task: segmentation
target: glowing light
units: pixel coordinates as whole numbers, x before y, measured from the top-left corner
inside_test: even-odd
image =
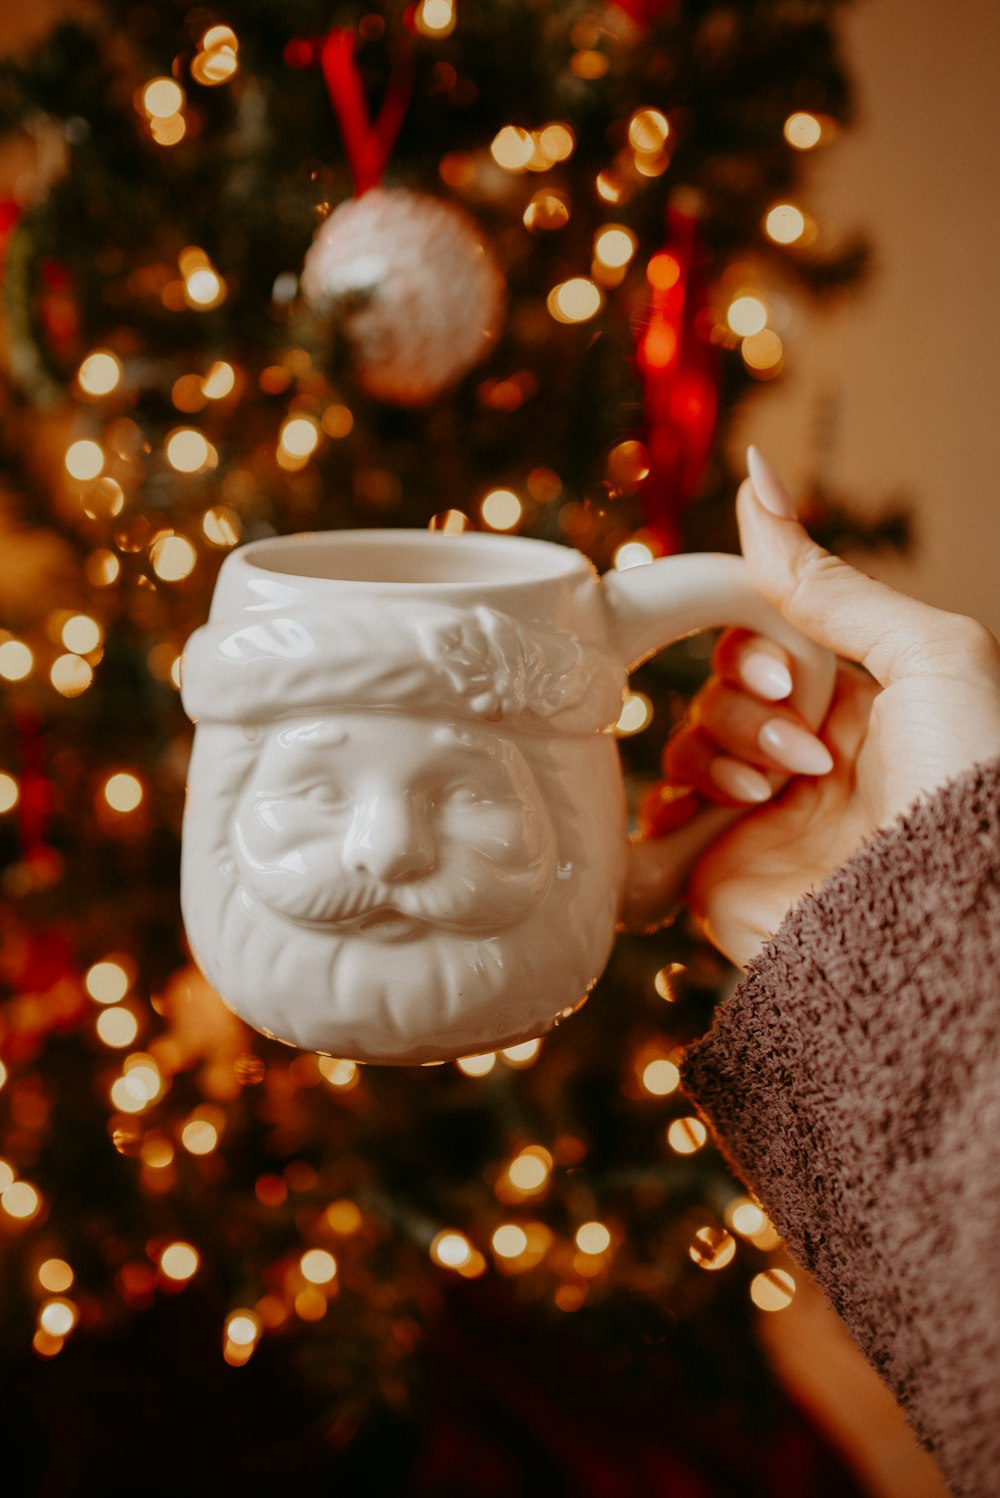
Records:
[[[229,48],[234,52],[238,51],[238,39],[234,31],[228,25],[218,24],[209,28],[202,37],[198,46],[203,50],[210,50],[214,48]]]
[[[167,535],[157,539],[150,550],[150,554],[153,568],[158,577],[164,581],[178,581],[188,576],[195,567],[197,560],[197,553],[191,541],[185,537],[176,535]]]
[[[218,304],[224,298],[225,285],[218,273],[210,266],[202,265],[195,269],[186,278],[184,284],[185,299],[197,309],[208,309]]]
[[[195,428],[176,428],[168,437],[164,446],[165,455],[169,464],[177,471],[190,474],[200,471],[208,465],[211,451],[210,445],[202,432]]]
[[[68,650],[80,655],[84,655],[96,649],[102,641],[102,631],[98,622],[89,616],[80,614],[71,616],[63,626],[61,633],[62,642]]]
[[[456,1062],[456,1067],[466,1075],[472,1077],[483,1077],[493,1070],[496,1064],[496,1053],[490,1052],[484,1054],[459,1058]]]
[[[217,1128],[206,1119],[191,1119],[181,1130],[181,1143],[188,1152],[197,1156],[209,1155],[217,1146],[219,1137]]]
[[[530,131],[517,126],[509,125],[502,128],[495,137],[490,148],[494,160],[505,170],[512,172],[521,172],[527,169],[535,150],[535,141]]]
[[[127,772],[117,772],[109,777],[105,783],[103,790],[104,799],[112,810],[125,814],[133,811],[140,805],[144,794],[142,785],[136,776]]]
[[[703,1147],[707,1139],[707,1128],[695,1115],[673,1120],[667,1131],[667,1141],[671,1149],[676,1153],[683,1155],[693,1154]]]
[[[16,1180],[16,1174],[13,1168],[8,1161],[0,1158],[0,1195]]]
[[[647,565],[655,559],[651,549],[646,543],[632,540],[624,543],[618,547],[614,554],[613,565],[618,570],[627,570],[634,567]]]
[[[185,92],[174,79],[167,77],[159,77],[150,81],[142,91],[142,105],[149,119],[166,119],[178,113],[185,104]]]
[[[525,1068],[534,1063],[540,1052],[542,1044],[541,1038],[535,1038],[503,1049],[501,1054],[507,1064],[515,1068]]]
[[[133,1053],[126,1060],[123,1066],[123,1076],[132,1095],[140,1098],[145,1102],[153,1101],[160,1093],[162,1086],[162,1079],[155,1061],[152,1057],[144,1053]]]
[[[300,1259],[300,1268],[303,1275],[310,1283],[317,1285],[327,1284],[334,1279],[337,1273],[337,1261],[331,1253],[322,1249],[312,1249],[305,1252]]]
[[[34,660],[32,652],[27,645],[17,639],[9,639],[0,644],[0,677],[12,681],[22,680],[30,674]]]
[[[547,299],[547,306],[550,314],[555,320],[565,323],[576,323],[586,321],[593,317],[600,311],[604,299],[600,288],[587,277],[576,277],[554,286]]]
[[[77,381],[81,389],[90,396],[98,397],[108,394],[118,386],[122,373],[121,361],[111,352],[106,350],[95,350],[82,361],[77,373]]]
[[[362,1214],[355,1202],[345,1198],[332,1203],[327,1208],[325,1214],[326,1221],[332,1231],[343,1236],[350,1236],[359,1230],[362,1224]]]
[[[260,1319],[255,1312],[243,1309],[234,1311],[226,1318],[225,1333],[228,1340],[238,1347],[251,1347],[260,1335],[261,1325]]]
[[[759,332],[743,340],[741,347],[742,356],[748,368],[754,373],[760,375],[771,375],[779,372],[783,359],[783,347],[780,337],[771,329],[765,328]]]
[[[143,1141],[140,1150],[140,1155],[144,1165],[152,1169],[164,1169],[172,1163],[175,1157],[175,1152],[173,1144],[165,1135],[153,1133],[146,1136]]]
[[[515,1224],[504,1224],[497,1228],[492,1235],[492,1246],[494,1251],[499,1257],[511,1259],[520,1256],[528,1248],[528,1236],[522,1228]]]
[[[446,37],[454,31],[456,23],[455,7],[451,0],[421,0],[414,15],[414,26],[421,34],[436,38]]]
[[[654,977],[654,988],[660,998],[667,1002],[674,1002],[677,997],[672,980],[685,971],[684,965],[679,963],[671,963],[660,969]]]
[[[724,1269],[735,1257],[736,1245],[734,1238],[723,1228],[712,1225],[697,1229],[688,1250],[689,1256],[700,1268],[711,1271]]]
[[[111,1101],[115,1108],[121,1112],[128,1113],[140,1113],[147,1105],[148,1099],[138,1095],[130,1089],[127,1078],[119,1076],[112,1085],[109,1092]]]
[[[325,1316],[327,1309],[327,1301],[325,1296],[317,1287],[307,1286],[296,1294],[294,1298],[294,1307],[297,1315],[304,1321],[313,1322],[320,1320]]]
[[[574,151],[576,142],[574,134],[568,125],[561,123],[553,123],[544,127],[536,136],[538,147],[548,163],[560,162],[569,158]]]
[[[726,1209],[725,1216],[726,1223],[734,1232],[751,1239],[764,1230],[768,1223],[768,1219],[759,1205],[747,1197],[740,1197],[733,1200]]]
[[[200,1254],[190,1243],[183,1241],[175,1241],[168,1245],[163,1251],[160,1257],[160,1268],[168,1278],[177,1282],[185,1282],[191,1279],[197,1271],[200,1263]]]
[[[78,696],[91,685],[93,678],[93,670],[86,660],[74,654],[64,654],[55,659],[50,669],[50,680],[54,688],[62,695],[69,698]]]
[[[120,563],[117,557],[107,549],[99,548],[90,554],[85,565],[86,574],[89,581],[95,586],[102,587],[111,585],[118,577],[120,572]]]
[[[18,783],[15,778],[5,772],[0,772],[0,814],[10,811],[17,805],[20,793]]]
[[[603,77],[607,72],[610,65],[610,60],[606,54],[596,49],[584,49],[572,54],[570,60],[570,70],[577,77],[590,81]]]
[[[802,111],[793,113],[785,121],[783,131],[786,140],[793,148],[805,151],[813,148],[819,144],[823,132],[820,120],[814,114]]]
[[[517,1190],[526,1194],[540,1191],[547,1183],[552,1167],[552,1156],[542,1146],[528,1146],[513,1159],[507,1169],[507,1174],[510,1181]]]
[[[617,203],[623,195],[623,186],[619,179],[612,173],[608,171],[602,171],[596,179],[595,185],[598,196],[608,203]]]
[[[646,273],[648,283],[656,290],[668,290],[676,284],[680,276],[681,270],[680,265],[675,256],[665,251],[655,253],[648,263]]]
[[[66,452],[64,461],[65,467],[70,476],[81,481],[87,481],[95,479],[100,475],[104,467],[105,457],[103,450],[97,442],[90,439],[80,439],[70,444]]]
[[[788,1307],[794,1297],[796,1286],[793,1276],[783,1269],[774,1268],[763,1272],[755,1276],[750,1285],[750,1295],[753,1302],[760,1310],[767,1312],[776,1312]]]
[[[8,1077],[7,1067],[0,1061],[0,1089],[2,1089],[6,1082]],[[3,1189],[3,1184],[0,1180],[0,1189]],[[0,1169],[2,1169],[2,1164],[0,1164]]]
[[[735,298],[727,309],[726,318],[731,331],[741,337],[748,337],[758,333],[765,328],[767,320],[767,310],[760,298],[750,294],[744,294]]]
[[[48,1300],[40,1309],[38,1320],[41,1328],[52,1337],[65,1337],[75,1327],[78,1317],[77,1308],[73,1302],[62,1298]]]
[[[129,978],[124,968],[117,962],[105,960],[94,964],[87,970],[84,981],[87,992],[94,1001],[103,1005],[117,1004],[125,995],[129,986]]]
[[[0,1205],[10,1217],[20,1220],[26,1220],[37,1214],[41,1204],[39,1193],[26,1181],[15,1181],[0,1192]]]
[[[305,416],[296,416],[286,420],[282,426],[279,437],[279,448],[292,457],[298,459],[306,459],[313,453],[318,445],[320,437],[319,427],[312,418]]]
[[[342,439],[350,433],[354,425],[354,417],[349,408],[341,404],[334,404],[325,409],[321,418],[321,426],[326,435],[334,439]]]
[[[192,77],[200,84],[209,87],[226,83],[237,71],[239,66],[234,44],[224,43],[210,47],[196,55],[191,64]],[[213,30],[223,31],[229,28],[213,28]]]
[[[524,211],[523,222],[526,228],[532,231],[545,232],[556,230],[563,227],[568,221],[570,216],[570,207],[564,196],[555,190],[544,189],[534,194]]]
[[[496,489],[486,495],[481,504],[481,514],[484,521],[491,529],[498,531],[509,531],[517,525],[523,515],[523,504],[517,494],[508,489]]]
[[[668,1096],[678,1089],[680,1081],[679,1068],[667,1058],[658,1058],[649,1062],[643,1069],[641,1076],[641,1082],[644,1089],[653,1096]]]
[[[789,203],[781,203],[771,208],[765,217],[765,233],[775,242],[781,244],[790,244],[800,239],[806,231],[806,217],[799,208]]]
[[[603,1222],[596,1221],[588,1221],[581,1225],[576,1232],[575,1239],[578,1248],[582,1253],[590,1255],[600,1255],[607,1251],[611,1243],[611,1233]]]
[[[53,1294],[61,1294],[70,1288],[74,1280],[74,1273],[71,1267],[65,1260],[58,1258],[44,1260],[37,1272],[38,1281],[42,1288]]]
[[[207,399],[214,400],[222,399],[231,393],[235,387],[236,377],[234,367],[225,361],[217,361],[211,367],[207,374],[201,382],[201,392]]]
[[[635,112],[630,119],[628,129],[628,139],[634,150],[649,155],[659,152],[669,136],[670,128],[667,118],[657,109],[645,108]]]
[[[637,245],[636,237],[631,231],[621,225],[609,225],[600,230],[594,240],[594,255],[601,265],[615,269],[620,269],[627,265],[634,255]]]
[[[632,439],[617,444],[609,453],[606,466],[607,479],[616,490],[634,490],[648,475],[650,471],[648,450],[642,442]]]
[[[460,534],[470,529],[471,522],[464,512],[454,509],[449,509],[432,517],[428,525],[428,530],[440,532],[446,535]]]
[[[444,1230],[435,1236],[430,1247],[431,1258],[443,1267],[459,1270],[471,1261],[474,1251],[473,1246],[465,1234],[452,1230]]]
[[[318,1069],[326,1081],[333,1087],[343,1092],[355,1087],[360,1079],[359,1068],[354,1061],[320,1056],[318,1060]]]
[[[150,133],[154,141],[159,145],[168,147],[178,144],[184,137],[187,131],[186,120],[182,114],[178,113],[164,119],[152,119],[149,123]]]
[[[237,512],[227,506],[215,506],[205,512],[202,521],[202,529],[207,539],[214,545],[228,547],[235,545],[239,540],[242,533],[242,523]]]
[[[628,691],[626,694],[620,714],[613,731],[620,737],[633,735],[645,729],[652,720],[653,714],[652,702],[646,694]]]
[[[97,1032],[102,1041],[111,1048],[125,1048],[134,1041],[138,1032],[138,1021],[135,1015],[128,1009],[116,1006],[102,1010],[98,1016],[96,1023]]]

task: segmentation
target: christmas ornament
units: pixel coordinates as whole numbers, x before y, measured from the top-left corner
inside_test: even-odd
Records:
[[[453,204],[410,190],[377,187],[340,205],[321,226],[306,256],[300,284],[303,296],[312,309],[331,318],[349,340],[359,381],[370,394],[383,401],[408,406],[431,402],[487,354],[498,336],[504,302],[505,280],[474,221]]]

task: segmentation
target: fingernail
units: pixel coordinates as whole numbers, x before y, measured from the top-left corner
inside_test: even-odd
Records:
[[[746,687],[758,696],[768,700],[776,701],[787,697],[792,689],[792,677],[786,665],[762,650],[752,650],[742,657],[739,664],[739,676]]]
[[[770,512],[779,518],[788,519],[797,519],[793,501],[782,483],[770,465],[756,447],[752,445],[747,448],[747,467],[756,494],[761,504]]]
[[[710,779],[726,794],[738,800],[759,803],[769,799],[772,793],[771,785],[763,774],[742,762],[726,756],[717,756],[709,766]]]
[[[760,748],[774,759],[784,768],[795,773],[814,775],[827,774],[833,767],[833,759],[825,745],[811,733],[786,719],[773,718],[766,721],[759,731],[757,741]]]

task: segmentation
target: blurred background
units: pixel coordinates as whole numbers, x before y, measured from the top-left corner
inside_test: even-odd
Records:
[[[0,1428],[13,1492],[80,1495],[140,1463],[146,1493],[345,1483],[358,1493],[732,1494],[930,1498],[944,1490],[895,1407],[759,1207],[728,1174],[677,1086],[677,1049],[701,1031],[736,977],[683,919],[652,939],[624,939],[589,1005],[550,1041],[405,1075],[286,1052],[236,1022],[190,963],[177,910],[177,855],[189,732],[177,698],[177,659],[228,549],[258,535],[364,524],[512,530],[578,545],[603,570],[686,549],[733,549],[732,498],[752,439],[782,471],[815,535],[897,587],[1000,628],[993,577],[998,307],[989,214],[999,189],[993,120],[1000,70],[1000,14],[984,0],[950,14],[930,0],[562,3],[367,5],[261,0],[215,6],[7,0],[0,26],[0,222],[4,299],[0,424],[0,784],[4,906],[0,919]],[[618,729],[636,823],[655,834],[659,746],[707,668],[707,640],[677,646],[635,677]],[[381,281],[338,279],[355,233],[382,257]],[[382,218],[351,222],[363,186],[382,194]]]

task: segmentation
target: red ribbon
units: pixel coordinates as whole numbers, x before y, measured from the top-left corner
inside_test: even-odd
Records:
[[[696,218],[675,207],[669,208],[667,245],[651,259],[647,273],[652,288],[647,320],[640,333],[636,358],[644,380],[644,406],[649,472],[642,487],[647,526],[667,553],[680,549],[679,514],[698,488],[711,452],[718,410],[717,354],[706,338],[707,287],[703,254],[697,241]]]
[[[410,102],[413,80],[412,56],[408,48],[398,55],[392,69],[385,96],[374,123],[370,119],[359,70],[355,60],[356,34],[348,28],[333,28],[320,45],[319,59],[330,98],[339,122],[346,155],[355,183],[355,193],[358,197],[378,183],[387,163]]]

